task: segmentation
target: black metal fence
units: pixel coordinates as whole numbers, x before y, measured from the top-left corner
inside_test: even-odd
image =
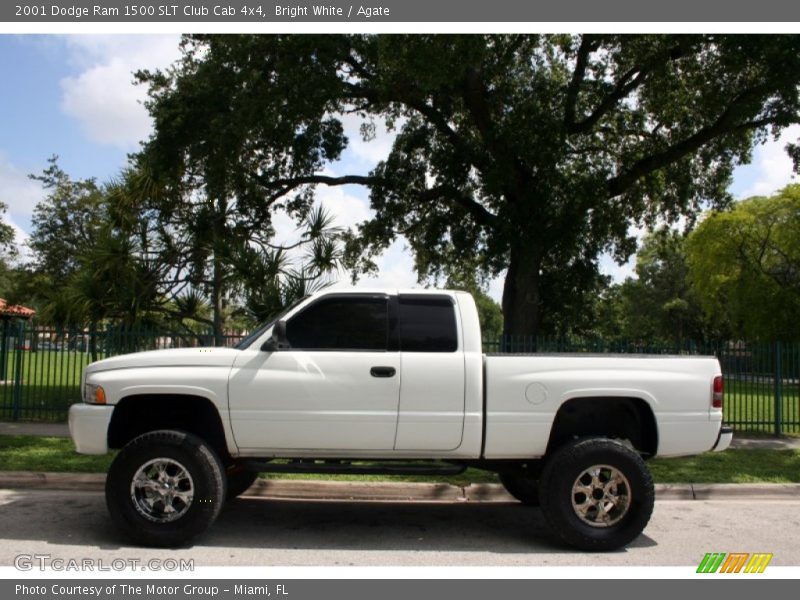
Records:
[[[80,400],[81,373],[84,367],[93,361],[117,355],[140,351],[173,348],[214,346],[214,335],[210,332],[179,332],[141,328],[109,327],[96,332],[63,329],[20,322],[6,331],[0,342],[0,420],[64,421],[70,405]],[[247,334],[237,332],[224,335],[224,345],[233,346]]]
[[[656,344],[639,341],[606,340],[597,338],[537,338],[514,336],[484,343],[484,350],[488,352],[511,353],[563,353],[567,352],[674,355],[709,355],[718,357],[725,379],[725,422],[737,429],[775,434],[800,433],[800,342],[697,342],[689,340],[671,344]]]
[[[0,342],[0,420],[29,420],[64,421],[70,404],[80,400],[81,369],[94,360],[136,351],[169,348],[214,346],[214,336],[209,332],[177,332],[135,328],[109,327],[93,334],[83,330],[67,330],[21,322],[7,329]],[[577,338],[562,339],[519,337],[508,337],[484,342],[484,351],[505,353],[558,352],[620,353],[625,354],[704,354],[718,356],[726,379],[725,419],[737,429],[775,434],[800,433],[800,343],[787,342],[757,343],[734,342],[712,343],[649,344],[640,342]],[[235,332],[224,335],[224,345],[233,347],[247,332]]]

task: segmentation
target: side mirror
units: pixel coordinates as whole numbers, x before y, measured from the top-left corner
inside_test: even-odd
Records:
[[[267,351],[276,351],[290,348],[290,346],[286,334],[286,321],[280,320],[273,325],[271,337],[262,345],[262,350]]]

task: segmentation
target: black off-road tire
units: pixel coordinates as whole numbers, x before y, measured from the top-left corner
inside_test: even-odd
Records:
[[[234,499],[247,491],[258,478],[258,472],[247,470],[237,465],[232,465],[226,470],[227,484],[227,499],[230,500]]]
[[[569,545],[588,551],[610,551],[624,547],[640,535],[649,521],[653,510],[655,494],[652,476],[640,455],[634,450],[618,441],[604,438],[586,438],[570,442],[557,449],[545,464],[540,481],[540,502],[545,520],[554,535]],[[575,493],[579,477],[593,467],[601,465],[611,467],[623,476],[627,483],[616,488],[615,497],[623,497],[623,489],[628,498],[627,509],[616,513],[616,520],[605,526],[589,525],[587,518],[579,516],[579,509],[573,507],[573,500],[578,505],[583,504],[587,496],[581,492]],[[597,513],[593,511],[587,516],[591,517]]]
[[[154,547],[178,547],[184,545],[208,529],[220,513],[226,496],[226,481],[224,468],[216,452],[200,438],[190,433],[171,430],[159,430],[146,433],[134,439],[121,450],[110,467],[105,485],[106,503],[113,522],[126,537],[137,544]],[[139,469],[151,461],[168,461],[171,466],[179,464],[191,478],[192,499],[183,504],[182,515],[174,520],[165,522],[148,518],[141,504],[137,504],[133,494],[133,479]]]
[[[519,469],[511,471],[505,471],[498,473],[500,481],[508,493],[526,506],[536,507],[540,505],[539,492],[539,482],[538,473],[532,472],[527,469]]]

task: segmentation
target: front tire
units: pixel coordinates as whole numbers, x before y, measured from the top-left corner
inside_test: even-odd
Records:
[[[647,466],[636,451],[616,440],[601,438],[588,438],[570,442],[559,448],[546,462],[540,482],[540,503],[546,522],[555,535],[568,544],[587,551],[609,551],[623,547],[640,535],[651,517],[655,497],[653,481]]]
[[[222,463],[216,453],[201,439],[193,434],[170,430],[160,430],[143,434],[133,440],[122,449],[111,465],[106,482],[106,503],[113,522],[127,538],[141,545],[157,547],[175,547],[184,545],[205,531],[216,519],[225,500],[226,484]]]

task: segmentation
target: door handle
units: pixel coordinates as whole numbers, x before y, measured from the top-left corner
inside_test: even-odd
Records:
[[[387,378],[392,377],[396,374],[396,370],[394,367],[386,366],[375,366],[370,369],[370,374],[374,377]]]

